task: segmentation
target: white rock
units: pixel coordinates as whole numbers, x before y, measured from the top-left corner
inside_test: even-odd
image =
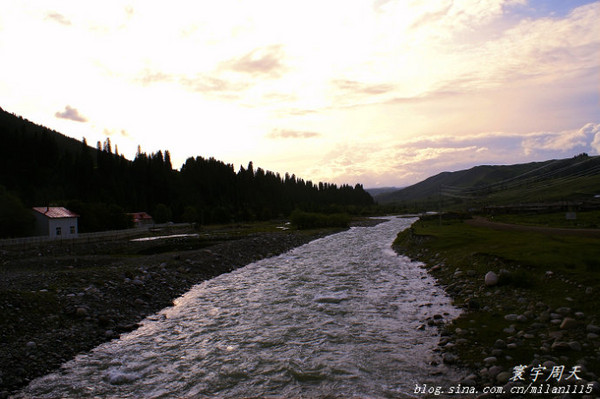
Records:
[[[497,284],[498,282],[498,276],[493,271],[489,271],[485,276],[485,285],[488,286],[493,286]]]

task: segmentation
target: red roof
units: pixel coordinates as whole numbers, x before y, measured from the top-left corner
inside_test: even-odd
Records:
[[[76,214],[63,207],[34,207],[33,210],[42,214],[49,218],[73,218],[80,216]]]
[[[152,220],[152,216],[145,212],[136,212],[134,213],[128,213],[128,215],[132,217],[135,223],[143,220]]]

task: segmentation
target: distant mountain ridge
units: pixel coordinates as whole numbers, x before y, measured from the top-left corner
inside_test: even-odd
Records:
[[[522,202],[539,202],[569,200],[582,200],[591,199],[600,193],[600,156],[591,156],[581,154],[572,158],[511,165],[483,165],[455,172],[443,172],[416,184],[397,191],[374,195],[374,199],[380,204],[403,203],[433,203],[442,201],[453,204],[469,201],[484,201],[488,204],[496,204]]]
[[[380,195],[385,193],[394,192],[402,189],[402,187],[379,187],[375,188],[366,188],[365,191],[366,191],[372,196]]]

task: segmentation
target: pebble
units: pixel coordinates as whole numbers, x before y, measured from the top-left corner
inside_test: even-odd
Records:
[[[518,315],[516,319],[519,322],[526,322],[528,320],[526,316],[524,315]]]
[[[501,384],[504,384],[508,382],[512,375],[511,373],[506,371],[501,371],[496,377],[496,381]]]
[[[494,286],[498,284],[498,278],[497,274],[492,271],[488,271],[490,272],[486,273],[484,280],[485,285],[488,286]]]
[[[590,324],[586,326],[586,331],[590,333],[599,334],[600,334],[600,327],[599,327],[595,325]]]
[[[446,364],[455,364],[458,360],[458,356],[455,355],[451,353],[444,353],[442,357],[443,362]]]
[[[571,349],[575,351],[581,351],[582,349],[582,347],[580,343],[576,341],[572,341],[568,343],[568,344]]]
[[[78,317],[84,317],[88,316],[89,313],[87,309],[83,307],[78,307],[75,312]]]
[[[489,365],[487,366],[497,363],[497,358],[493,356],[488,357],[483,359],[484,364]]]
[[[576,320],[572,318],[568,317],[565,317],[561,323],[560,326],[561,329],[570,329],[576,327],[578,324]]]
[[[556,309],[555,312],[563,316],[565,316],[571,313],[571,308],[565,307],[560,307]]]

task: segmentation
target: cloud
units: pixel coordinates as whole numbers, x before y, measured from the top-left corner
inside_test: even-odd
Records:
[[[265,76],[271,78],[278,78],[282,76],[287,69],[283,62],[285,56],[282,45],[272,45],[266,47],[258,48],[240,57],[234,58],[224,62],[221,65],[221,69],[225,69],[254,76]]]
[[[58,23],[62,25],[68,26],[72,25],[71,21],[68,18],[61,14],[56,12],[48,12],[45,19],[47,20],[51,20]]]
[[[55,113],[55,117],[62,119],[65,119],[77,122],[87,122],[87,118],[81,115],[77,109],[73,108],[69,105],[68,104],[63,112],[59,111]]]
[[[249,87],[249,83],[245,82],[236,82],[214,76],[200,74],[194,77],[181,77],[179,81],[183,86],[192,91],[204,94],[214,94],[237,98],[239,97],[239,93]]]
[[[166,82],[170,82],[174,80],[174,76],[158,71],[155,72],[147,70],[143,72],[136,80],[145,86],[155,83]]]
[[[363,95],[375,95],[384,94],[393,91],[395,88],[395,86],[391,84],[370,84],[352,80],[335,80],[331,83],[338,89],[344,92],[344,96],[349,93]]]
[[[444,171],[454,171],[487,164],[494,165],[513,164],[567,158],[586,152],[591,155],[600,153],[600,123],[589,123],[578,129],[555,132],[531,132],[523,134],[505,132],[485,133],[463,136],[455,136],[445,133],[439,135],[383,144],[379,142],[347,143],[339,144],[317,161],[306,172],[321,180],[350,181],[358,179],[368,187],[391,185],[401,186],[413,184]]]
[[[522,147],[525,155],[549,153],[558,155],[563,154],[570,154],[574,152],[583,152],[598,153],[598,146],[600,139],[600,124],[589,123],[578,130],[563,131],[556,133],[549,132],[545,133],[536,133],[524,138],[522,142]]]
[[[301,131],[285,129],[273,129],[267,136],[268,138],[275,139],[306,139],[319,137],[323,135],[320,133],[308,131]]]

